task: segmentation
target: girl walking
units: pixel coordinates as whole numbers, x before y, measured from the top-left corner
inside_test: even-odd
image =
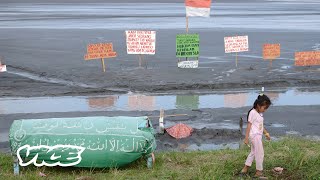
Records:
[[[262,135],[264,134],[265,135],[267,140],[270,140],[270,136],[266,129],[265,129],[263,124],[264,122],[263,114],[268,108],[271,104],[271,102],[269,98],[265,95],[264,94],[260,94],[255,101],[253,107],[248,113],[247,118],[248,122],[244,143],[248,145],[249,145],[249,139],[251,142],[251,151],[246,160],[245,165],[242,170],[241,172],[242,174],[246,174],[251,166],[254,159],[256,160],[256,170],[255,177],[261,177],[262,175],[263,168],[264,152],[262,140]]]

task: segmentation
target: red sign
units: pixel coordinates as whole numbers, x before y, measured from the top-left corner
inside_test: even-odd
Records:
[[[309,66],[320,65],[320,51],[310,51],[308,52],[296,52],[295,55],[295,66]]]
[[[263,47],[263,59],[270,60],[276,59],[276,58],[280,57],[280,44],[264,44]]]
[[[111,43],[100,43],[98,44],[91,44],[87,45],[87,53],[84,57],[85,60],[99,59],[102,58],[109,58],[116,57],[117,55],[117,53],[113,51],[113,44]]]

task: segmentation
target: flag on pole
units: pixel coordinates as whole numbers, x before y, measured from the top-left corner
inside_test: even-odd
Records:
[[[186,16],[190,17],[191,16],[195,16],[210,17],[210,14],[211,0],[185,0],[186,10]]]

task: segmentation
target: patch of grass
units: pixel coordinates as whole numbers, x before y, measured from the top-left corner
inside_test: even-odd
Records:
[[[249,152],[249,148],[245,148],[238,150],[229,150],[190,152],[165,152],[156,154],[156,163],[153,169],[148,169],[143,158],[135,162],[124,168],[98,169],[71,168],[53,167],[43,167],[39,168],[32,166],[20,168],[21,175],[16,177],[13,174],[12,157],[5,154],[0,154],[0,179],[39,179],[39,171],[47,175],[46,179],[62,179],[60,180],[71,179],[87,180],[96,179],[186,179],[238,179],[237,175],[240,171]],[[294,138],[286,138],[277,142],[264,142],[265,151],[264,174],[270,179],[311,179],[320,180],[320,142]],[[275,175],[272,171],[273,168],[278,166],[285,168],[281,175]],[[253,175],[255,171],[255,163],[250,170],[250,175]]]

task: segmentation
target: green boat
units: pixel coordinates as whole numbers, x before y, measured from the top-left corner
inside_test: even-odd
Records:
[[[156,149],[155,132],[148,118],[149,117],[127,117],[123,116],[113,117],[108,117],[100,116],[98,117],[55,118],[47,119],[29,119],[15,120],[10,129],[9,135],[11,150],[14,156],[18,157],[20,166],[26,166],[32,164],[36,166],[58,166],[91,167],[101,168],[110,167],[122,167],[142,157],[147,157],[149,162],[151,157],[154,162],[153,153]]]

